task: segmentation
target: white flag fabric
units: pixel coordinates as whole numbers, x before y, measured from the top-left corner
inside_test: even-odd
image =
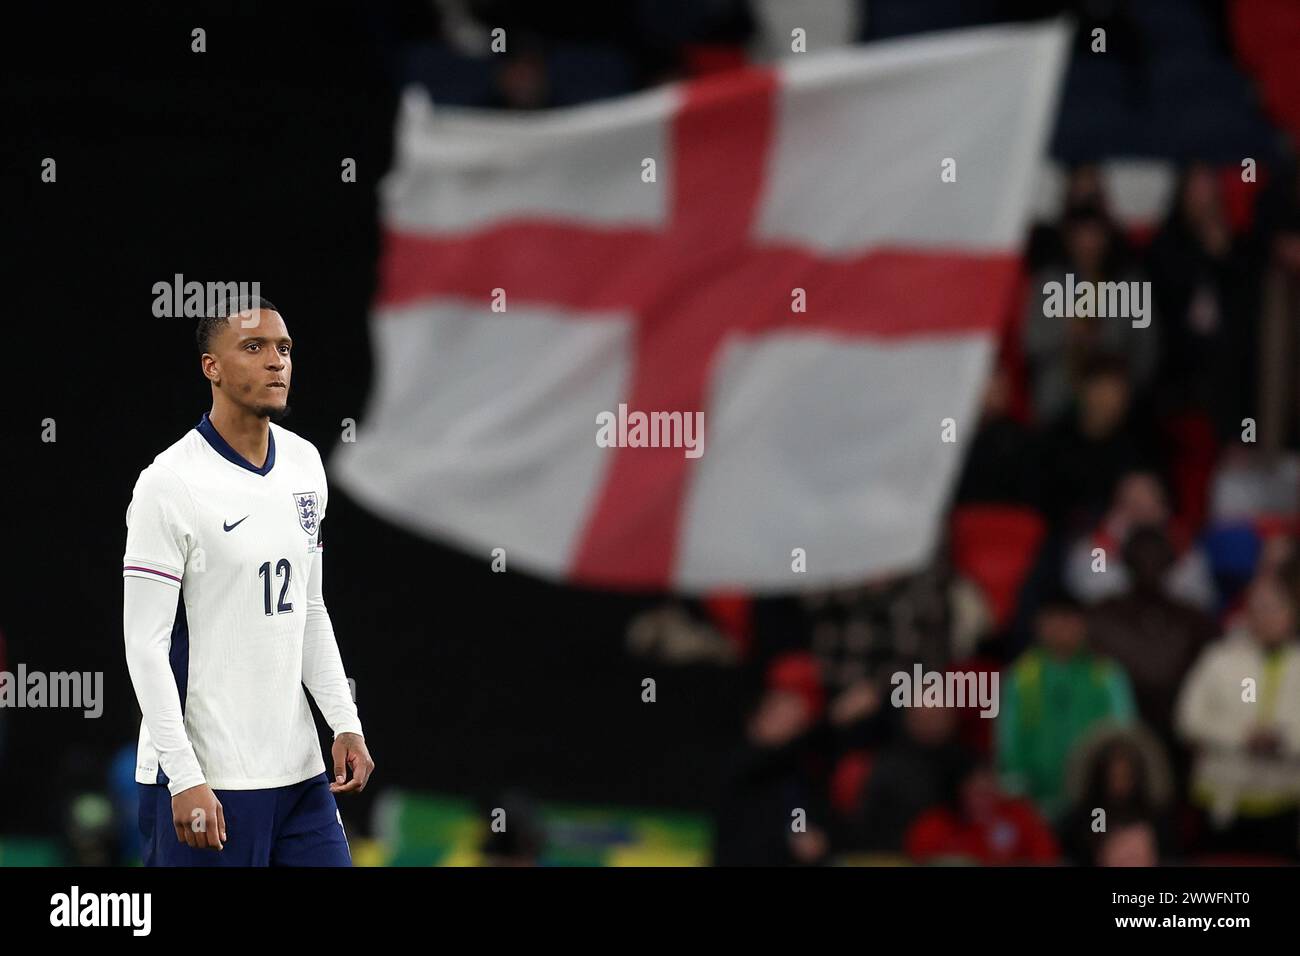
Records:
[[[507,567],[585,586],[695,593],[724,588],[776,593],[911,569],[930,556],[961,459],[975,433],[980,391],[1017,276],[1033,188],[1054,112],[1068,36],[1062,23],[966,30],[792,58],[771,69],[746,69],[581,107],[527,115],[444,109],[411,89],[401,104],[394,167],[382,188],[384,251],[372,322],[376,383],[354,441],[339,444],[330,462],[334,481],[374,512],[413,531],[457,544],[488,562],[499,547]]]

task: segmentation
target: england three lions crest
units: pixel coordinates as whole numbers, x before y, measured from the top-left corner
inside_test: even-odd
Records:
[[[300,525],[307,534],[314,534],[318,531],[319,515],[319,502],[317,492],[294,493],[294,499]]]

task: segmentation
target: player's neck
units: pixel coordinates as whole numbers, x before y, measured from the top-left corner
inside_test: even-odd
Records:
[[[208,414],[208,419],[219,434],[232,449],[256,467],[261,468],[266,462],[269,446],[269,419],[231,405],[215,403]]]

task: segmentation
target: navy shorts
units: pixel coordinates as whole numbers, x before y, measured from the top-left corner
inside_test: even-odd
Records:
[[[223,810],[228,838],[222,850],[195,849],[178,840],[173,822],[170,792],[165,784],[139,784],[139,822],[144,866],[351,866],[350,852],[334,796],[329,790],[329,776],[324,773],[302,782],[278,788],[254,790],[214,790]]]

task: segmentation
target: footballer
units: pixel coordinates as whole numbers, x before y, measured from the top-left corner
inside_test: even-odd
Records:
[[[329,500],[325,472],[316,446],[276,423],[288,413],[292,342],[278,309],[255,296],[201,320],[196,331],[202,371],[211,386],[212,405],[195,427],[161,453],[138,475],[128,513],[124,561],[124,633],[128,668],[143,716],[136,763],[143,861],[150,866],[350,866],[351,858],[334,794],[361,791],[374,770],[322,594],[321,526]],[[333,732],[332,774],[327,773],[306,692],[310,693]]]

